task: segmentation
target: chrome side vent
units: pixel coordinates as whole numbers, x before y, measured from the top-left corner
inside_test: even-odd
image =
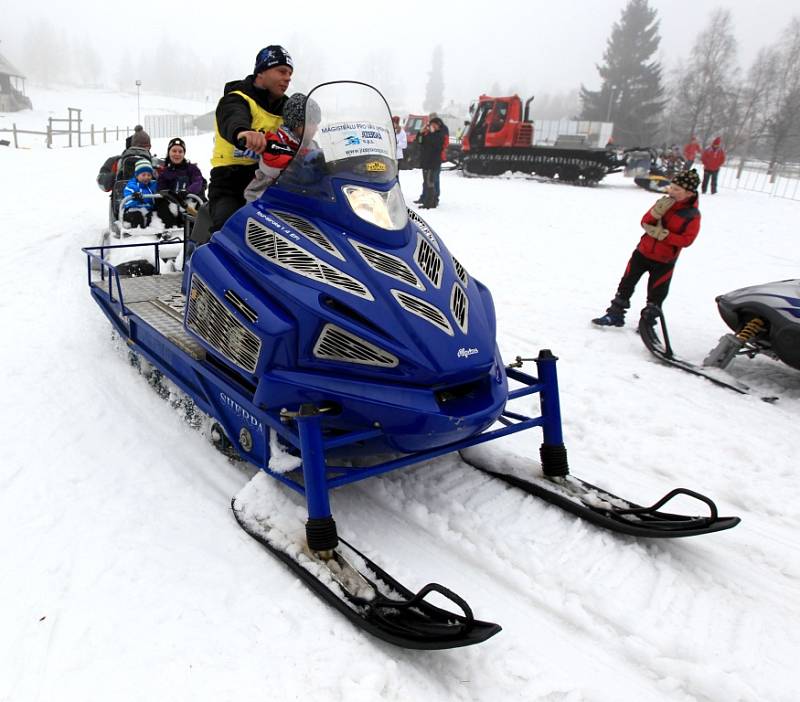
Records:
[[[299,231],[319,247],[341,260],[345,260],[343,255],[331,242],[326,235],[319,230],[314,224],[307,220],[294,214],[274,210],[270,212],[281,219],[292,227]]]
[[[361,282],[330,265],[288,239],[269,229],[250,217],[246,226],[246,242],[257,253],[281,267],[300,275],[348,292],[363,299],[374,301],[373,295]]]
[[[375,345],[329,322],[323,329],[313,349],[314,356],[319,359],[360,364],[377,367],[394,368],[399,364],[398,358]]]
[[[409,208],[408,209],[408,218],[416,225],[418,229],[431,243],[437,251],[440,251],[440,244],[430,228],[418,213]]]
[[[388,276],[406,283],[420,290],[425,290],[425,287],[407,263],[398,257],[373,248],[351,239],[350,242],[372,268]]]
[[[428,240],[418,234],[417,246],[414,254],[414,258],[417,264],[426,276],[436,288],[440,288],[442,282],[443,266],[441,257],[431,245]]]
[[[192,277],[191,288],[187,303],[188,307],[186,322],[188,328],[218,352],[239,367],[251,373],[255,371],[261,348],[261,340],[241,323],[208,288],[195,273]]]
[[[468,276],[464,267],[456,258],[451,255],[452,262],[454,266],[457,276],[462,283],[466,286],[468,283]]]
[[[256,312],[248,306],[240,296],[232,290],[227,290],[225,293],[225,299],[233,306],[251,323],[255,323],[258,318]]]
[[[398,290],[391,290],[391,292],[400,306],[407,311],[424,319],[440,329],[449,335],[454,337],[454,332],[450,323],[442,311],[430,303],[417,297]]]
[[[450,307],[452,315],[462,332],[467,333],[468,329],[468,313],[469,303],[468,298],[464,290],[458,283],[454,283],[452,288],[450,300]]]

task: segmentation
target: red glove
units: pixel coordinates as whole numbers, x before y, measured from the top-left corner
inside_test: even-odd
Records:
[[[262,155],[262,159],[265,165],[279,170],[283,170],[293,158],[299,147],[299,142],[289,133],[281,128],[277,132],[266,133],[266,145]]]

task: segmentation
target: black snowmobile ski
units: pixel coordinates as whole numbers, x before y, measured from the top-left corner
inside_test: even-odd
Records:
[[[703,368],[675,356],[671,346],[665,320],[662,311],[653,309],[653,316],[649,319],[644,315],[640,318],[638,330],[642,340],[649,351],[663,363],[676,367],[695,375],[705,378],[718,385],[732,390],[741,394],[751,394],[751,389],[745,384],[732,379],[727,379],[720,377],[718,369]],[[655,323],[659,322],[663,340],[659,338]],[[773,401],[777,398],[761,398],[767,401]]]
[[[480,471],[572,513],[596,525],[616,532],[638,537],[661,538],[674,538],[701,535],[729,529],[740,523],[740,517],[720,517],[716,506],[710,498],[686,488],[675,488],[651,506],[645,507],[626,500],[571,475],[548,477],[544,475],[523,477],[490,469],[462,452],[461,457],[467,464]],[[674,514],[660,511],[663,506],[679,494],[697,499],[709,508],[708,516],[691,516]]]
[[[437,583],[429,583],[415,593],[404,586],[343,539],[339,538],[339,545],[325,560],[304,550],[298,555],[291,554],[272,542],[262,522],[257,524],[246,516],[247,507],[235,498],[231,502],[233,513],[242,529],[291,569],[303,583],[326,603],[334,607],[360,629],[382,640],[401,647],[422,650],[437,650],[461,647],[481,643],[502,630],[498,624],[475,619],[467,602],[457,594]],[[456,614],[433,605],[424,600],[432,592],[446,598],[462,610],[462,614]],[[299,561],[298,556],[305,556],[306,563],[313,563],[325,572],[325,582]]]

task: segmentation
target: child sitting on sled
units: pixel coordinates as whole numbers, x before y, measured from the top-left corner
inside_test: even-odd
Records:
[[[123,206],[123,221],[129,223],[131,227],[147,227],[150,223],[156,206],[154,197],[144,197],[156,195],[158,189],[154,176],[154,170],[152,164],[147,159],[141,159],[135,163],[134,175],[128,181],[123,191],[123,198],[131,197]]]

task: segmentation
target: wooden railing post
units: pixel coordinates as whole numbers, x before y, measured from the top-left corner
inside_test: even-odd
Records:
[[[106,127],[104,127],[103,130],[103,143],[106,144],[107,142],[107,134]]]
[[[52,148],[53,133],[52,132],[52,116],[48,120],[47,133],[46,142],[47,148]]]
[[[16,123],[13,123],[12,126],[14,145],[15,148],[20,148],[18,147],[18,143],[17,130]]]
[[[91,145],[94,146],[95,144],[95,134],[94,125],[92,122],[90,125],[90,133]]]

